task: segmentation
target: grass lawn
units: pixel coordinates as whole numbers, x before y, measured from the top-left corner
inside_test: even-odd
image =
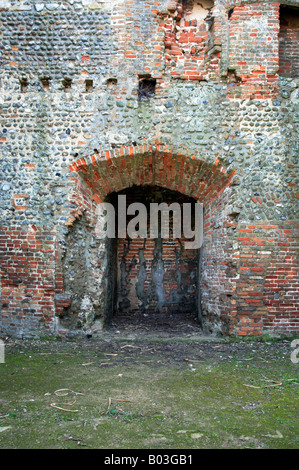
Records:
[[[143,337],[127,338],[107,334],[85,339],[60,341],[53,339],[35,341],[7,340],[5,347],[5,363],[0,364],[0,449],[195,449],[299,449],[298,411],[298,365],[291,362],[291,340],[246,341],[208,340],[192,337],[188,339]]]

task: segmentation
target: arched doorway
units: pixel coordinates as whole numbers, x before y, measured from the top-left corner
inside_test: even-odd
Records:
[[[94,319],[105,327],[116,317],[129,315],[131,319],[138,313],[149,318],[182,314],[200,318],[209,331],[217,330],[225,333],[233,328],[236,306],[232,301],[232,293],[235,288],[235,262],[231,232],[236,216],[232,201],[233,191],[231,185],[235,171],[228,172],[219,158],[204,158],[192,153],[157,144],[104,150],[91,156],[78,159],[70,165],[73,181],[72,194],[68,197],[72,207],[72,214],[66,214],[69,234],[77,226],[91,236],[88,246],[83,249],[86,261],[86,280],[77,303],[78,309],[74,312],[72,299],[77,295],[78,291],[73,284],[59,295],[68,306],[56,310],[64,324],[67,317],[75,319],[72,325],[76,324],[76,316],[83,319],[80,324],[85,328],[92,326]],[[205,208],[203,249],[193,254],[182,249],[182,240],[164,241],[157,238],[144,241],[142,237],[135,241],[108,237],[96,228],[103,225],[98,211],[104,201],[114,203],[119,195],[127,196],[127,202],[149,202],[152,197],[157,201],[176,202],[197,201]],[[77,257],[77,244],[67,249]],[[68,276],[68,267],[62,271],[61,278]],[[88,222],[86,228],[83,219]]]

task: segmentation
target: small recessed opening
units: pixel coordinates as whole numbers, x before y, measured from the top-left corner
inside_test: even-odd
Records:
[[[20,77],[20,84],[21,92],[27,92],[28,88],[28,81],[26,77],[22,77],[21,79]]]
[[[93,80],[89,79],[86,79],[85,82],[85,88],[86,92],[90,92],[93,91]]]
[[[68,92],[66,91],[70,91],[72,83],[72,80],[68,78],[65,78],[62,83],[65,91]]]
[[[151,97],[155,96],[156,86],[156,79],[154,79],[150,77],[139,77],[138,98],[139,101],[148,101]]]
[[[45,77],[41,78],[41,80],[42,86],[44,90],[48,90],[50,86],[50,81],[49,77]]]
[[[117,83],[117,79],[115,78],[108,78],[106,82],[107,85],[110,86],[115,86]]]
[[[229,10],[228,13],[228,19],[230,19],[234,11],[234,8],[233,8]]]
[[[240,82],[241,78],[237,76],[236,71],[235,69],[228,68],[227,75],[227,82],[231,84]]]

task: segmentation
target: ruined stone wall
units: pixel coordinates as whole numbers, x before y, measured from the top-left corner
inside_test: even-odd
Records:
[[[298,328],[296,217],[298,165],[298,69],[295,42],[297,37],[298,1],[286,0],[282,5],[292,11],[291,21],[281,15],[282,7],[279,3],[265,0],[260,2],[223,0],[205,1],[74,0],[70,1],[0,0],[0,105],[1,226],[0,241],[1,283],[1,331],[21,335],[86,331],[91,328],[101,328],[109,314],[109,295],[116,292],[110,283],[107,241],[101,230],[100,204],[109,194],[136,185],[155,185],[179,192],[203,202],[205,209],[205,236],[199,285],[203,319],[207,330],[225,334],[258,335],[264,332],[293,334]]]

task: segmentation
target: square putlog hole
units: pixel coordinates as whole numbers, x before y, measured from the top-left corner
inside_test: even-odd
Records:
[[[156,86],[156,79],[145,77],[143,78],[139,78],[138,96],[138,100],[141,101],[147,101],[151,98],[155,96]]]
[[[93,90],[93,80],[89,79],[86,79],[85,82],[85,88],[86,92],[92,92]]]

